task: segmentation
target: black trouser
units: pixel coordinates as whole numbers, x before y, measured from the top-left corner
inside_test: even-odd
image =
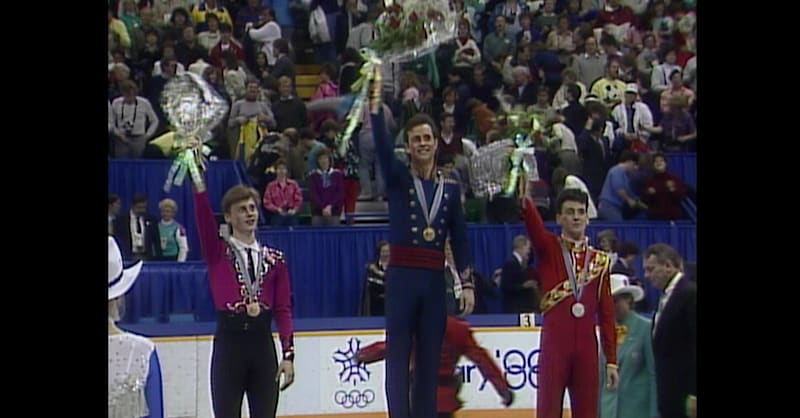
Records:
[[[275,418],[279,391],[275,376],[277,372],[277,357],[271,333],[272,312],[263,310],[258,317],[253,318],[244,313],[217,312],[217,329],[215,334],[211,364],[211,391],[214,414],[215,418],[240,418],[244,393],[247,394],[250,413],[249,418]]]
[[[438,413],[438,418],[453,418],[453,413],[447,413],[442,412]]]

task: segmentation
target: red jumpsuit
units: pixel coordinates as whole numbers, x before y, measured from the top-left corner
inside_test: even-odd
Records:
[[[565,387],[569,390],[572,418],[594,418],[598,417],[599,377],[598,352],[595,325],[599,323],[602,348],[608,363],[616,366],[615,309],[609,283],[609,257],[607,253],[591,248],[586,241],[583,245],[567,244],[577,271],[575,277],[580,280],[587,251],[590,255],[588,282],[584,288],[580,301],[585,307],[585,314],[579,318],[574,316],[571,309],[576,299],[572,292],[560,244],[562,239],[546,230],[542,219],[531,199],[527,198],[524,205],[524,222],[537,258],[542,296],[543,329],[541,334],[536,418],[561,418]]]
[[[437,413],[453,413],[461,408],[462,403],[458,397],[458,392],[461,386],[454,374],[457,361],[463,355],[470,359],[478,368],[482,374],[494,387],[503,399],[509,400],[511,391],[499,368],[491,359],[484,348],[478,345],[473,336],[468,323],[453,316],[448,316],[442,350],[440,356],[440,365],[438,373],[437,398]],[[385,342],[376,342],[361,349],[358,353],[358,359],[368,364],[385,358]]]

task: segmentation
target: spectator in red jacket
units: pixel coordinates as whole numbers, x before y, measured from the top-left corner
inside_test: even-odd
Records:
[[[449,314],[446,324],[445,336],[440,357],[440,365],[438,374],[437,411],[440,418],[452,418],[455,412],[462,408],[463,402],[457,397],[462,381],[461,375],[456,372],[456,363],[463,354],[476,365],[484,377],[490,382],[501,397],[503,403],[507,408],[513,401],[514,395],[498,366],[493,362],[485,348],[478,345],[467,322]],[[379,361],[385,358],[386,348],[386,342],[377,342],[360,349],[356,354],[356,359],[367,364]]]
[[[231,26],[225,23],[221,23],[219,27],[221,39],[216,45],[211,48],[210,53],[210,63],[219,68],[223,68],[224,66],[223,53],[229,50],[233,51],[238,61],[244,61],[245,57],[243,46],[232,38],[232,31]]]
[[[297,182],[288,178],[288,172],[286,160],[280,159],[274,165],[276,172],[277,178],[269,183],[265,190],[263,198],[263,206],[271,215],[271,224],[274,226],[295,226],[299,223],[297,215],[302,206],[303,202],[302,192]]]
[[[655,174],[648,183],[642,199],[648,206],[648,218],[652,220],[677,220],[682,218],[682,212],[681,203],[686,194],[685,184],[675,175],[667,171],[667,162],[664,153],[657,153],[654,157],[654,163]]]

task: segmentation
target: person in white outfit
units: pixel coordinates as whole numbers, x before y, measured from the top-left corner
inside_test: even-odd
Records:
[[[123,268],[121,252],[113,236],[108,236],[108,418],[163,418],[164,414],[162,381],[160,366],[155,344],[147,338],[124,331],[117,327],[116,322],[120,320],[125,295],[133,285],[141,270],[143,261],[139,261],[127,269]]]

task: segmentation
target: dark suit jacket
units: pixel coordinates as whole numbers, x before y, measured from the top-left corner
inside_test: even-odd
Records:
[[[611,273],[614,274],[618,273],[627,275],[630,279],[631,278],[636,275],[636,274],[633,268],[629,266],[625,266],[621,258],[616,260],[615,264],[612,266]]]
[[[145,220],[144,238],[145,248],[145,253],[144,260],[157,260],[162,257],[162,253],[158,225],[159,221],[153,216],[148,214],[144,216]],[[124,213],[115,218],[114,223],[114,235],[117,240],[124,259],[129,261],[134,259],[131,248],[132,246],[130,230],[130,213]]]
[[[336,32],[334,36],[334,40],[337,54],[341,54],[345,50],[350,30],[359,24],[364,20],[362,16],[358,15],[352,15],[351,27],[348,27],[348,18],[349,12],[344,10],[336,16]]]
[[[537,82],[529,81],[523,88],[521,94],[517,87],[506,87],[505,94],[511,95],[515,100],[515,104],[524,104],[525,107],[533,105],[537,102],[538,86]]]
[[[583,161],[583,177],[593,199],[597,202],[607,173],[611,166],[611,148],[606,138],[601,138],[605,148],[605,154],[603,151],[603,147],[594,139],[588,131],[585,130],[576,136],[576,143],[579,154]]]
[[[686,417],[685,410],[686,399],[689,394],[696,395],[696,283],[684,275],[678,283],[663,310],[659,315],[658,324],[654,320],[653,350],[656,367],[656,376],[658,407],[661,418]]]
[[[539,299],[537,289],[523,288],[522,284],[530,278],[528,268],[522,266],[513,254],[504,264],[502,269],[500,286],[503,294],[503,313],[512,313],[539,312]]]
[[[293,85],[293,94],[296,94],[296,75],[295,66],[291,58],[287,55],[283,55],[277,59],[273,68],[271,72],[271,76],[277,81],[280,77],[285,76],[289,77],[292,81]]]

